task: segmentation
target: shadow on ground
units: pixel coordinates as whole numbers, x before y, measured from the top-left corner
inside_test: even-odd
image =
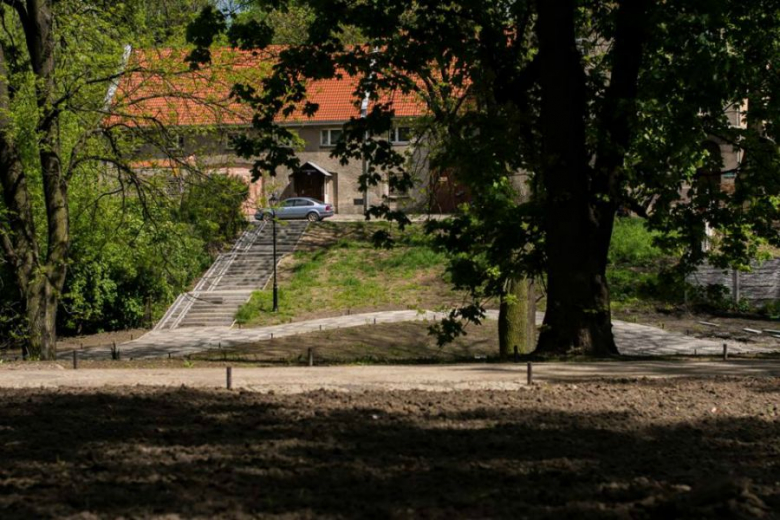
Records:
[[[645,518],[768,518],[780,508],[779,423],[776,396],[777,380],[718,380],[590,384],[541,387],[519,392],[371,392],[356,394],[314,393],[290,396],[188,390],[128,389],[97,393],[0,390],[0,518],[65,517],[141,517],[171,515],[233,518],[263,515],[366,517]]]

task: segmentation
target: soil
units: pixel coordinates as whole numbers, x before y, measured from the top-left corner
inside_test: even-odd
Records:
[[[420,322],[400,322],[322,331],[246,344],[234,348],[227,352],[211,351],[192,357],[201,360],[220,360],[226,358],[249,362],[297,364],[305,363],[309,346],[314,349],[318,364],[367,363],[431,363],[471,361],[496,357],[498,350],[497,325],[495,321],[487,321],[479,326],[470,325],[466,328],[467,334],[442,347],[437,346],[435,337],[429,334],[430,323]]]
[[[86,391],[0,390],[0,518],[312,518],[640,518],[776,518],[780,503],[780,379],[743,379],[599,381],[574,385],[540,385],[521,391],[311,393],[285,396],[242,392],[144,388]]]

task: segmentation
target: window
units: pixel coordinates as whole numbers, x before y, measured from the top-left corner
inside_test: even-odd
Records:
[[[389,135],[389,141],[394,144],[406,144],[411,140],[412,136],[411,128],[407,127],[396,127],[391,129]]]
[[[185,140],[184,136],[179,134],[175,134],[170,136],[169,144],[169,151],[180,151],[184,149],[185,144]]]
[[[321,146],[335,146],[342,136],[342,129],[327,129],[321,131]]]
[[[314,205],[313,202],[303,199],[298,199],[296,206],[312,206]]]
[[[234,140],[238,137],[244,134],[241,132],[229,132],[225,137],[225,150],[235,150],[235,145]]]
[[[296,205],[297,199],[288,199],[284,201],[282,205],[284,207],[292,207]]]

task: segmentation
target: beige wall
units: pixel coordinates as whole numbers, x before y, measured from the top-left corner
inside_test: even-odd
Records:
[[[362,161],[352,161],[343,166],[338,159],[330,156],[333,148],[320,145],[320,131],[327,128],[339,129],[341,124],[335,123],[331,125],[307,125],[293,128],[305,143],[297,155],[302,163],[311,162],[331,173],[332,177],[326,179],[325,192],[325,202],[333,204],[337,213],[348,214],[361,214],[363,210],[363,195],[358,186],[358,179],[362,172]],[[251,161],[237,157],[228,147],[227,135],[240,129],[219,129],[213,132],[186,135],[182,149],[175,151],[176,155],[189,158],[207,171],[235,175],[250,181]],[[369,189],[369,203],[375,204],[385,200],[392,207],[405,206],[413,208],[425,203],[424,186],[428,176],[424,153],[413,150],[414,171],[420,177],[417,188],[405,196],[390,197],[387,183],[383,182]],[[245,208],[248,213],[252,213],[257,204],[263,204],[263,184],[266,197],[275,191],[281,199],[295,195],[295,188],[290,181],[291,170],[279,169],[276,179],[268,178],[251,183],[250,196]],[[160,159],[166,156],[166,152],[160,147],[145,145],[139,152],[139,157]],[[402,153],[410,151],[408,146],[398,145],[397,150]]]

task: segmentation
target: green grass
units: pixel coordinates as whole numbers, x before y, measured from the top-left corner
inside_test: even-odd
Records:
[[[445,256],[433,249],[419,227],[414,226],[402,235],[396,232],[397,246],[390,250],[374,248],[370,237],[376,229],[387,228],[385,224],[353,223],[322,223],[312,233],[321,235],[316,243],[297,252],[281,266],[279,301],[279,313],[272,314],[272,294],[270,290],[256,291],[248,303],[241,307],[236,316],[237,323],[252,325],[264,325],[283,322],[303,316],[310,317],[344,312],[349,309],[364,310],[379,308],[445,308],[460,301],[443,279]]]

